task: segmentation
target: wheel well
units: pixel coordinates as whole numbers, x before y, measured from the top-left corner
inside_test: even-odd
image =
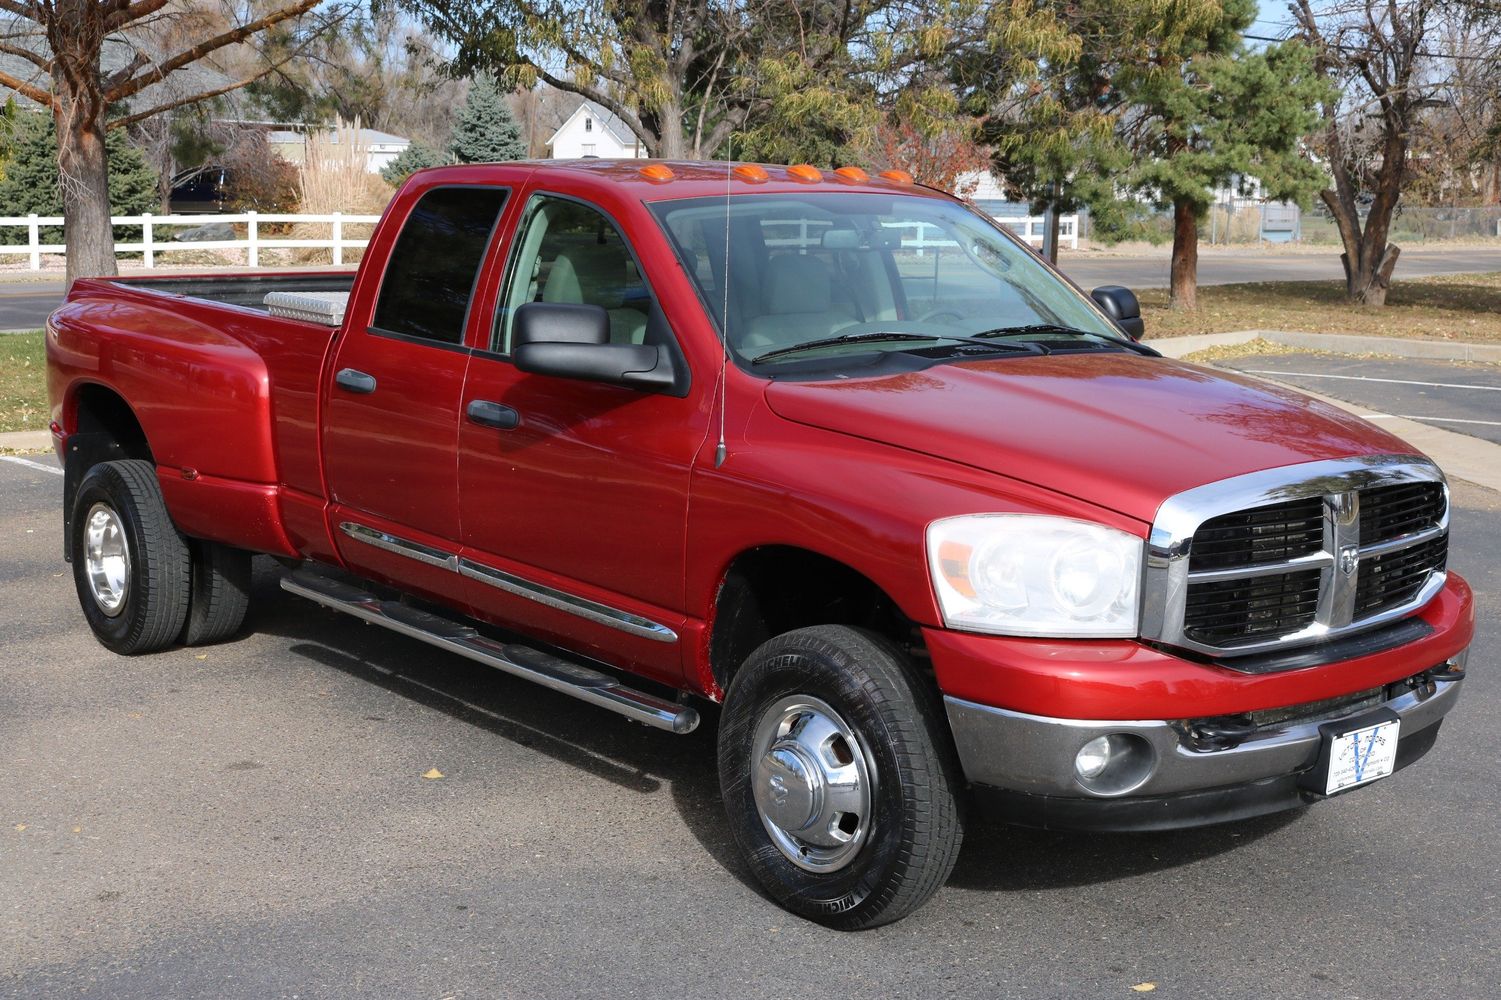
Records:
[[[798,628],[826,624],[842,624],[864,628],[893,640],[903,649],[925,660],[920,630],[873,581],[847,565],[810,551],[792,547],[770,546],[745,552],[731,562],[717,596],[710,645],[710,666],[719,689],[726,690],[734,673],[754,649],[770,638]]]
[[[133,458],[154,461],[145,433],[134,413],[122,397],[107,387],[90,384],[79,388],[75,396],[73,434],[107,439],[116,446],[115,453],[105,460]]]
[[[139,459],[155,463],[143,428],[128,404],[114,390],[95,384],[80,386],[74,395],[72,428],[67,440],[67,452],[64,457],[64,559],[72,560],[72,507],[79,485],[91,467],[104,462],[129,459]]]

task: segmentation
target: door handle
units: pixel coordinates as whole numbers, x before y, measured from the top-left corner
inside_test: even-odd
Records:
[[[336,373],[336,384],[347,391],[359,394],[369,394],[375,391],[377,384],[375,377],[351,368],[345,368]]]
[[[466,409],[467,418],[472,422],[484,426],[507,430],[517,428],[521,422],[519,412],[512,407],[486,400],[476,399],[469,403]]]

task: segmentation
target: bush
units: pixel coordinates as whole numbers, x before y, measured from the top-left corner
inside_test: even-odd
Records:
[[[414,142],[400,153],[380,171],[381,177],[393,186],[400,186],[413,172],[430,167],[443,165],[450,162],[438,152],[423,144]]]
[[[30,214],[60,216],[63,210],[57,163],[57,147],[53,117],[44,113],[21,113],[9,122],[11,157],[4,165],[4,177],[0,181],[0,216],[23,216]],[[108,160],[112,215],[133,215],[154,211],[159,207],[157,176],[121,129],[107,132],[106,149]],[[28,243],[28,231],[17,227],[0,228],[0,241],[10,245]],[[61,227],[42,227],[40,237],[41,243],[63,243]],[[140,239],[140,227],[115,227],[116,241],[132,241]]]

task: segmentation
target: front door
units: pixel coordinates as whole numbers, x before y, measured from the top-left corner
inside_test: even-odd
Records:
[[[491,353],[475,355],[466,379],[460,441],[460,510],[466,539],[462,571],[470,583],[468,602],[483,614],[587,654],[673,682],[681,677],[684,535],[691,462],[707,431],[707,417],[693,388],[681,396],[519,372],[509,361],[510,317],[519,305],[533,301],[594,304],[607,309],[613,341],[677,345],[639,262],[617,225],[599,209],[574,199],[539,193],[526,203],[502,286]]]
[[[352,317],[336,354],[324,423],[324,460],[334,512],[334,534],[347,563],[363,573],[422,593],[455,599],[463,592],[454,567],[460,536],[456,452],[462,387],[472,351],[464,343],[473,292],[508,193],[501,187],[441,186],[424,191],[411,207],[386,264],[375,305],[369,317]]]

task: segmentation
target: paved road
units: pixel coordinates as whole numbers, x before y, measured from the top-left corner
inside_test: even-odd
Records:
[[[1467,692],[1430,757],[1392,779],[1304,813],[1179,834],[1083,837],[975,826],[950,884],[912,919],[867,934],[841,935],[789,917],[752,888],[726,837],[713,775],[712,721],[688,738],[660,733],[319,609],[278,592],[271,568],[258,571],[252,635],[224,646],[124,660],[102,651],[84,629],[58,548],[58,476],[0,461],[0,899],[0,996],[130,998],[805,997],[809,995],[1120,998],[1149,981],[1162,998],[1490,996],[1501,977],[1495,847],[1501,836],[1494,761],[1501,757],[1501,687],[1491,666],[1501,652],[1501,504],[1495,494],[1457,487],[1453,562],[1480,590],[1485,614]]]
[[[45,321],[47,315],[61,303],[65,286],[60,282],[41,283],[0,283],[0,330],[30,330],[39,329]]]
[[[1231,253],[1207,252],[1200,258],[1199,283],[1218,284],[1275,280],[1306,280],[1343,278],[1338,253],[1286,255],[1246,251]],[[1164,254],[1136,257],[1107,257],[1073,256],[1064,251],[1062,270],[1086,288],[1115,283],[1134,288],[1165,287],[1168,283],[1169,258]],[[0,330],[40,329],[47,315],[62,301],[64,287],[61,282],[31,283],[0,283]],[[1480,247],[1451,250],[1405,250],[1396,273],[1398,278],[1501,270],[1501,249]]]
[[[1377,410],[1378,423],[1385,415],[1404,417],[1501,444],[1501,370],[1494,365],[1411,360],[1385,361],[1314,355],[1289,354],[1245,357],[1221,363],[1225,366]]]
[[[1344,279],[1338,250],[1326,253],[1286,254],[1252,252],[1204,252],[1199,261],[1199,283],[1204,285],[1263,281]],[[1065,253],[1060,261],[1063,271],[1085,288],[1114,283],[1133,288],[1165,287],[1169,282],[1169,258],[1166,253],[1147,257],[1113,257],[1071,256]],[[1501,271],[1501,248],[1478,247],[1458,249],[1426,250],[1419,248],[1404,250],[1394,275],[1398,280],[1442,274]]]

